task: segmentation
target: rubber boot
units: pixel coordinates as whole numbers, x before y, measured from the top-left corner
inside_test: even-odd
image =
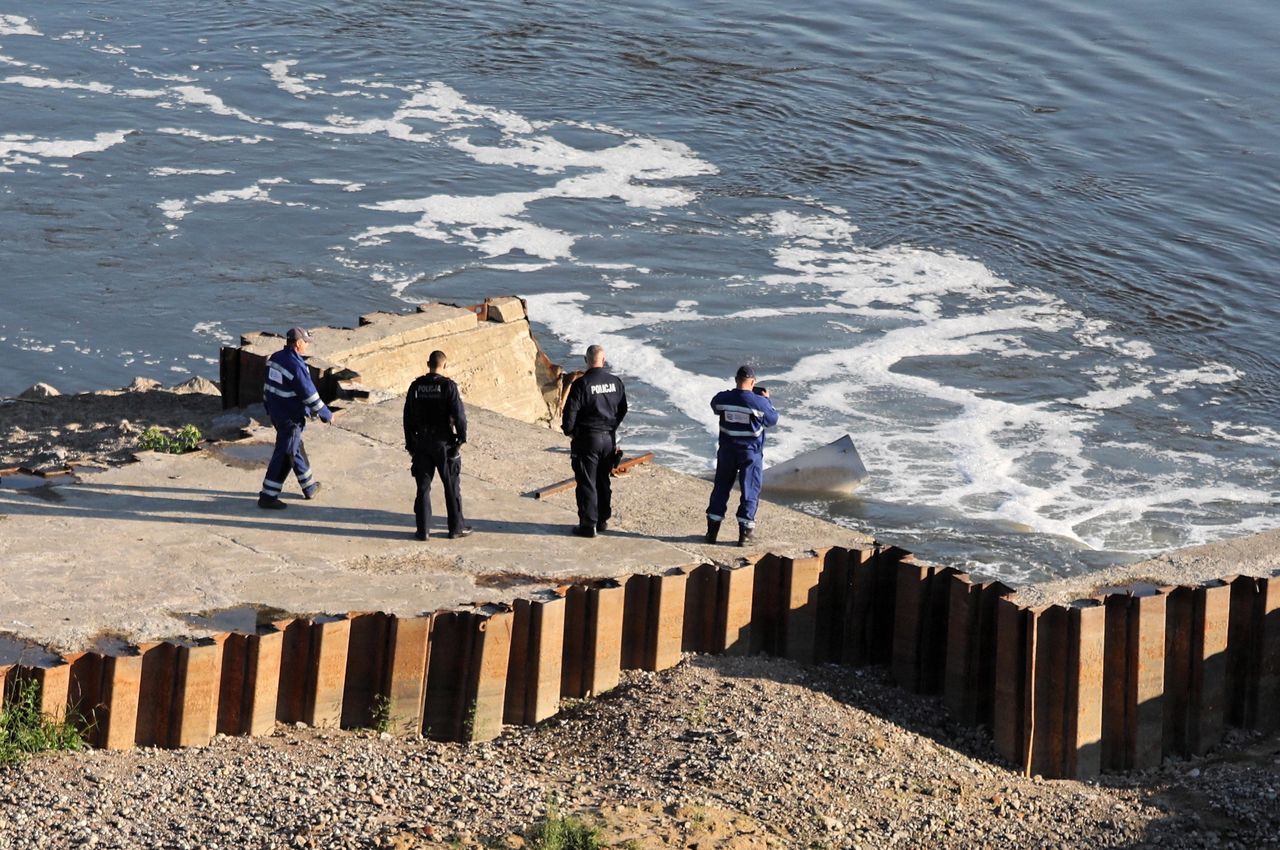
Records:
[[[738,547],[744,547],[752,542],[753,534],[754,529],[746,526],[741,525],[739,526]]]
[[[721,521],[717,520],[707,519],[707,529],[705,537],[705,542],[709,544],[716,543],[721,524]]]

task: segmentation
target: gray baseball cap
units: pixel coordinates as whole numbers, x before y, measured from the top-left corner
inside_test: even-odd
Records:
[[[305,328],[299,327],[293,327],[288,330],[287,335],[287,339],[291,341],[296,340],[301,340],[307,342],[312,341],[312,335]]]

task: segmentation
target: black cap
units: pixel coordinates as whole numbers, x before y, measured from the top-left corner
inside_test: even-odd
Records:
[[[287,340],[291,341],[300,340],[307,342],[312,341],[312,336],[305,328],[299,327],[293,327],[288,330],[287,335]]]
[[[743,365],[738,368],[735,377],[736,381],[741,382],[749,379],[754,380],[756,377],[756,373],[753,367],[749,365]]]

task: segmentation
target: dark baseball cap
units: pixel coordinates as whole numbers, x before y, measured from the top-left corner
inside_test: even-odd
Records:
[[[756,377],[756,373],[753,367],[749,365],[742,365],[737,370],[735,378],[739,382],[750,379],[754,380]]]
[[[312,341],[312,336],[305,328],[299,327],[293,327],[288,330],[287,335],[287,339],[291,341],[296,340],[301,340],[307,342]]]

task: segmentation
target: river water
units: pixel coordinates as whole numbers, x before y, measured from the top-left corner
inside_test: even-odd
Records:
[[[626,9],[585,2],[195,2],[0,3],[0,395],[46,380],[65,392],[123,385],[137,374],[174,382],[196,373],[216,378],[216,348],[248,330],[351,323],[360,312],[513,293],[526,295],[540,341],[562,363],[599,340],[631,392],[625,443],[694,473],[709,470],[715,433],[706,402],[742,362],[753,362],[783,415],[767,451],[777,461],[850,432],[874,477],[856,499],[805,506],[947,563],[1014,580],[1070,573],[1166,549],[1277,526],[1276,222],[1280,222],[1280,7],[1272,2],[1014,0],[813,2],[794,12],[777,3],[661,0]]]

